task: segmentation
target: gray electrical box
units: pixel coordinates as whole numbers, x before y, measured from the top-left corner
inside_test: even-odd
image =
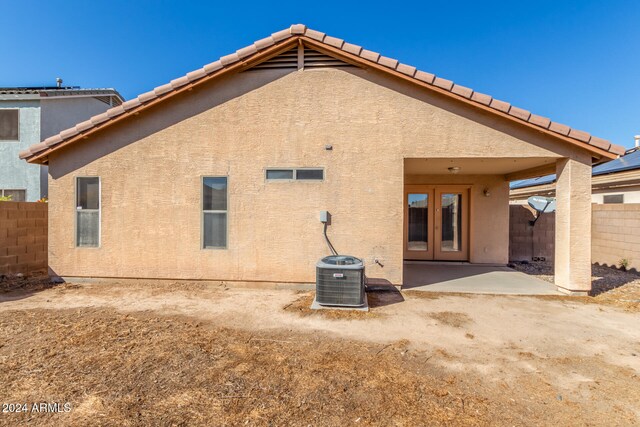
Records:
[[[329,221],[330,215],[328,211],[320,211],[320,221],[323,223],[328,223]]]

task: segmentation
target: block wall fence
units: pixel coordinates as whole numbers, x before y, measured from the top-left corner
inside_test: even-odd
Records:
[[[48,207],[47,203],[25,202],[0,202],[0,275],[20,273],[30,273],[34,271],[47,269],[47,255],[48,233],[47,229],[48,219]]]
[[[640,271],[640,204],[592,204],[592,263],[614,267],[619,267],[621,260],[627,260],[629,264],[628,268]],[[510,240],[509,257],[510,261],[531,261],[533,257],[543,257],[548,261],[553,261],[554,253],[555,223],[555,214],[543,214],[533,227],[529,226],[529,221],[535,218],[533,211],[528,206],[518,205],[510,205]]]
[[[509,261],[530,261],[535,257],[541,257],[550,262],[554,261],[555,235],[555,213],[549,213],[541,215],[532,228],[529,222],[535,220],[535,215],[533,209],[525,205],[510,205],[509,234]]]
[[[640,272],[640,204],[600,204],[593,205],[592,218],[592,262],[596,262],[602,265],[619,266],[620,260],[627,259],[630,268]]]
[[[0,202],[0,274],[30,273],[34,271],[47,269],[48,219],[48,205],[44,203],[22,202]],[[640,272],[640,204],[593,204],[592,209],[592,262],[609,266],[618,266],[621,260],[626,259],[630,268]],[[531,261],[533,257],[542,257],[553,263],[555,230],[555,214],[544,214],[532,228],[528,222],[535,219],[534,212],[528,206],[518,205],[510,205],[509,237],[509,261]]]

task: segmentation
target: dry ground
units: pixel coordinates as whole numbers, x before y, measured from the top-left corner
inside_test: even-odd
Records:
[[[70,413],[0,413],[0,425],[385,425],[635,425],[640,423],[640,317],[634,307],[603,305],[596,299],[473,295],[448,295],[414,292],[369,294],[372,311],[364,313],[307,310],[313,294],[301,291],[230,288],[199,283],[138,282],[109,284],[67,284],[50,288],[45,284],[0,294],[0,403],[70,402]]]

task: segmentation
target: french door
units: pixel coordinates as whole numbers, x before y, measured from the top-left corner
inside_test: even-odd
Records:
[[[469,186],[448,186],[406,185],[404,199],[405,210],[404,219],[404,258],[410,260],[428,260],[461,261],[468,260],[469,208]]]

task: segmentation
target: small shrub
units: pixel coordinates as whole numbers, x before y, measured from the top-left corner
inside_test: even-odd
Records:
[[[7,195],[9,196],[0,196],[0,201],[11,201],[12,199],[12,195]]]
[[[622,271],[627,271],[628,268],[630,263],[630,260],[626,258],[622,258],[618,263],[619,266]]]

